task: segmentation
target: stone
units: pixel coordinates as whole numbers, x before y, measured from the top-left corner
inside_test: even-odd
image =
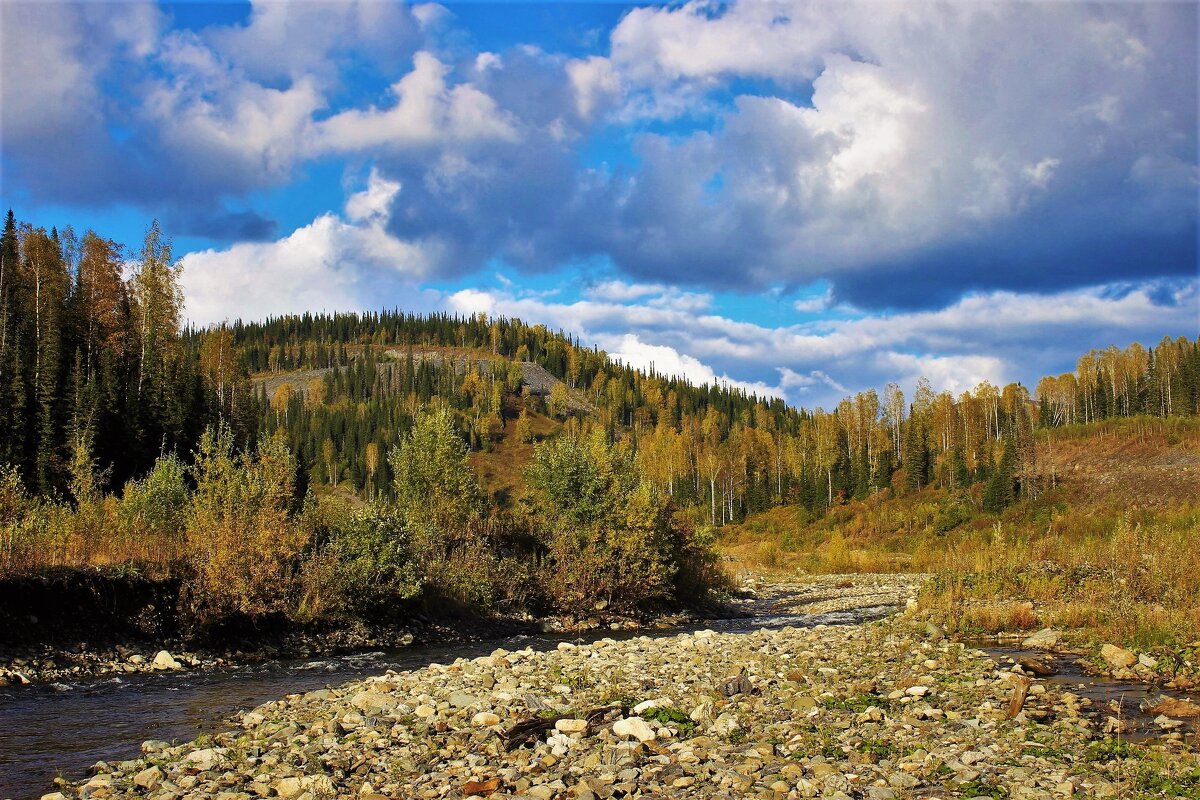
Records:
[[[613,726],[613,730],[616,735],[627,738],[634,738],[642,742],[652,741],[657,738],[654,730],[640,717],[630,717],[616,721]]]
[[[192,770],[203,772],[214,769],[224,761],[223,751],[212,748],[205,748],[191,751],[182,760],[184,766]]]
[[[304,791],[304,787],[300,778],[296,777],[285,777],[276,782],[273,787],[278,796],[287,800],[297,797]]]
[[[1061,640],[1061,634],[1056,630],[1051,628],[1047,628],[1038,631],[1023,640],[1022,646],[1028,648],[1050,650],[1056,648]]]
[[[478,712],[472,718],[472,724],[478,727],[491,727],[500,724],[501,720],[499,716],[493,713],[487,712]]]
[[[450,701],[451,706],[461,709],[470,707],[480,702],[478,698],[470,694],[463,692],[451,694]]]
[[[398,704],[398,700],[394,696],[375,691],[364,691],[355,694],[351,699],[351,705],[368,715],[375,715],[395,708]]]
[[[1148,714],[1163,715],[1169,717],[1186,717],[1191,718],[1200,717],[1200,705],[1188,700],[1165,697],[1147,710]]]
[[[435,709],[428,705],[423,704],[417,706],[414,711],[415,716],[420,719],[426,719],[432,716],[436,713]]]
[[[462,788],[463,794],[469,796],[486,796],[497,792],[501,786],[501,782],[499,778],[491,778],[484,781],[472,780],[465,783]]]
[[[555,729],[561,733],[568,734],[582,733],[586,730],[587,726],[586,720],[580,719],[568,718],[557,720],[555,724]]]
[[[1056,674],[1057,670],[1051,663],[1045,660],[1029,656],[1025,656],[1018,659],[1017,663],[1026,671],[1038,677],[1048,677]]]
[[[177,660],[167,650],[160,650],[154,658],[151,665],[153,669],[163,671],[171,670],[174,671],[179,671],[184,669],[183,665]]]
[[[920,785],[920,780],[905,772],[897,771],[888,776],[888,782],[892,787],[900,789],[909,789]]]
[[[1137,663],[1137,656],[1132,652],[1124,648],[1111,644],[1105,644],[1101,649],[1101,656],[1111,667],[1118,668],[1127,668],[1132,666]]]
[[[154,766],[143,770],[135,775],[132,780],[134,784],[146,790],[152,790],[158,787],[162,783],[163,777],[163,772],[156,766]]]
[[[908,695],[912,697],[924,697],[930,693],[929,687],[921,685],[918,685],[907,688],[905,692]]]

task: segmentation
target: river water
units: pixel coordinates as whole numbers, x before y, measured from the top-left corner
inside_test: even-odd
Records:
[[[774,614],[762,603],[753,617],[709,621],[680,628],[616,632],[600,630],[583,634],[520,636],[470,643],[451,643],[314,660],[283,660],[225,670],[189,673],[150,673],[97,679],[79,683],[0,688],[0,798],[27,800],[54,790],[52,780],[58,775],[80,781],[98,760],[114,761],[139,757],[141,742],[150,739],[185,741],[229,727],[227,720],[237,712],[283,696],[338,685],[390,670],[407,670],[485,655],[497,649],[553,649],[561,641],[583,643],[606,637],[669,636],[702,628],[731,632],[825,625],[857,624],[890,615],[897,607],[875,606],[818,614]],[[1134,740],[1158,734],[1150,715],[1140,710],[1154,695],[1143,685],[1087,676],[1070,659],[1052,659],[1060,672],[1044,681],[1092,699],[1101,710],[1122,702],[1124,717],[1135,722]],[[1003,669],[1015,658],[1035,653],[998,645],[994,640],[968,643],[988,652]]]
[[[99,760],[115,761],[139,757],[141,742],[151,739],[186,741],[227,727],[227,720],[238,711],[290,694],[310,691],[393,670],[408,670],[487,654],[496,649],[552,649],[561,641],[586,642],[606,637],[669,636],[703,627],[725,631],[748,631],[762,628],[809,627],[821,624],[854,624],[888,615],[895,608],[882,606],[812,615],[768,615],[713,621],[685,628],[626,632],[594,631],[587,634],[520,636],[475,643],[453,643],[316,660],[278,661],[226,670],[190,673],[152,673],[103,678],[74,684],[5,687],[0,690],[0,797],[25,800],[54,790],[52,782],[57,774],[76,781],[87,776],[90,767]]]

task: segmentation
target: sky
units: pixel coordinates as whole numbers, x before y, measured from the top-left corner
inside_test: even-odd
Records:
[[[0,198],[22,221],[95,230],[136,250],[150,220],[159,218],[183,267],[187,318],[197,326],[299,311],[397,309],[514,316],[563,330],[635,366],[829,408],[847,393],[928,377],[936,388],[960,392],[986,380],[1000,384],[1068,371],[1090,348],[1200,333],[1196,3],[875,3],[495,4],[22,2],[0,4]]]

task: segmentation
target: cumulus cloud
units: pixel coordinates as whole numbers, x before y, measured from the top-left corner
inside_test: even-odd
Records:
[[[349,109],[315,125],[313,147],[314,152],[367,151],[397,147],[425,146],[446,141],[500,140],[511,141],[517,136],[512,120],[500,111],[493,99],[469,84],[447,86],[448,67],[430,53],[422,51],[415,55],[413,69],[391,88],[397,102],[389,108]]]
[[[243,242],[221,250],[212,249],[189,253],[180,259],[186,302],[185,317],[195,324],[205,325],[227,319],[255,319],[304,311],[357,311],[378,309],[382,295],[403,290],[409,302],[405,306],[420,308],[422,295],[415,282],[427,273],[430,262],[436,257],[436,243],[401,241],[386,231],[388,203],[403,187],[372,172],[365,189],[347,198],[345,218],[327,212],[278,241],[255,243]]]
[[[642,8],[628,14],[612,34],[612,58],[636,105],[639,92],[724,85],[735,76],[786,84],[811,80],[811,100],[787,90],[740,96],[715,130],[643,143],[641,174],[630,182],[612,252],[618,262],[641,277],[760,286],[782,278],[804,283],[820,276],[833,282],[838,295],[872,306],[944,303],[941,285],[1004,288],[1036,286],[1049,289],[1085,284],[1078,271],[1046,268],[1073,248],[1089,263],[1092,280],[1133,273],[1189,274],[1196,259],[1196,191],[1186,187],[1196,145],[1195,8],[1062,5],[735,4],[722,8],[691,2],[681,7]],[[1158,256],[1135,267],[1113,241],[1133,239]],[[1153,188],[1129,180],[1130,171],[1154,175]],[[1014,238],[1022,244],[1016,258],[1004,258]],[[688,243],[671,252],[656,241]],[[1180,169],[1148,170],[1148,166],[1177,163]]]

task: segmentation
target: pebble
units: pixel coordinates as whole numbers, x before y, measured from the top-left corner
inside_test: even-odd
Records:
[[[728,633],[709,631],[596,642],[541,651],[526,648],[355,681],[341,687],[270,701],[240,716],[240,725],[195,744],[148,743],[145,759],[98,765],[95,777],[46,800],[138,795],[155,800],[262,798],[289,800],[443,798],[496,786],[496,796],[544,800],[611,800],[624,797],[885,800],[923,796],[959,796],[966,785],[993,787],[1012,800],[1044,800],[1071,795],[1113,797],[1136,792],[1120,762],[1088,761],[1083,779],[1078,758],[1102,733],[1103,718],[1062,684],[1035,682],[1017,719],[1005,715],[1016,675],[998,669],[985,653],[928,633],[923,622],[901,615],[876,623]],[[829,607],[857,597],[893,598],[896,606],[915,593],[917,578],[898,576],[832,576],[781,588],[759,583],[747,602],[768,608],[780,598]],[[1159,747],[1155,763],[1178,774],[1200,767],[1198,756],[1169,743]],[[538,717],[562,717],[509,750],[502,734],[513,724]],[[618,704],[631,710],[627,717],[586,724],[587,712]],[[722,692],[732,675],[746,691]]]

